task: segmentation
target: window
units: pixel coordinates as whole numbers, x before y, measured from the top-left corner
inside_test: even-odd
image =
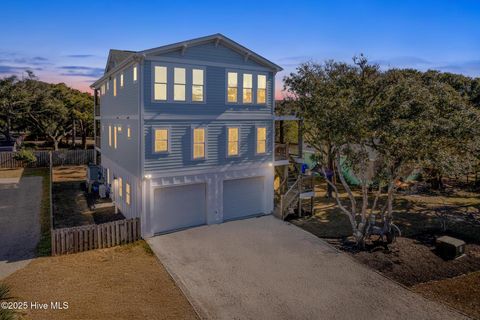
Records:
[[[108,137],[109,145],[111,148],[112,144],[112,128],[110,124],[108,127]]]
[[[230,102],[237,102],[238,88],[238,74],[235,72],[228,72],[228,80],[227,97],[227,101]]]
[[[154,132],[154,151],[157,152],[168,152],[168,129],[155,129]]]
[[[243,74],[243,103],[252,103],[252,74]]]
[[[101,95],[105,95],[105,84],[102,84],[101,89]]]
[[[107,92],[108,90],[109,92],[109,86],[110,80],[107,80],[106,85]]]
[[[193,159],[200,159],[205,158],[205,129],[203,128],[195,128],[193,131]]]
[[[117,147],[117,126],[114,126],[114,134],[113,139],[114,149],[118,148]]]
[[[137,65],[134,65],[133,68],[133,82],[136,82],[137,80],[137,69],[138,71]]]
[[[200,102],[204,101],[204,71],[201,69],[193,69],[192,72],[192,101],[196,102]]]
[[[127,127],[127,138],[130,139],[131,137],[131,128],[129,127]]]
[[[130,197],[130,184],[128,183],[126,183],[125,188],[125,194],[126,204],[129,205],[130,205],[131,200]]]
[[[113,82],[113,94],[115,97],[117,93],[116,88],[116,77],[114,77]]]
[[[120,75],[120,87],[123,87],[124,85],[124,76],[122,72]]]
[[[264,75],[258,75],[257,80],[257,103],[260,104],[265,104],[266,102],[266,76]]]
[[[174,100],[177,101],[185,101],[185,94],[186,76],[186,72],[185,68],[174,68]]]
[[[258,127],[257,130],[257,136],[256,134],[257,141],[256,152],[257,154],[261,154],[266,153],[266,128],[264,127]]]
[[[118,127],[118,131],[119,133],[122,132],[122,126],[119,125]]]
[[[237,128],[228,128],[228,134],[227,132],[228,138],[228,143],[227,152],[228,156],[235,156],[239,155],[239,129]]]
[[[161,66],[155,66],[154,93],[154,99],[157,100],[167,100],[167,67]]]
[[[121,177],[118,177],[118,193],[119,197],[122,197],[123,195],[123,182]]]

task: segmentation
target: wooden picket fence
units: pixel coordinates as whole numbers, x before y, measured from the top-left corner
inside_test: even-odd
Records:
[[[139,217],[132,219],[126,219],[95,225],[96,224],[69,228],[51,229],[51,251],[53,256],[57,255],[73,253],[96,249],[106,248],[136,241],[141,239],[140,224]]]
[[[33,151],[37,161],[30,163],[26,163],[15,159],[16,152],[0,152],[0,168],[36,167],[49,167],[50,163],[50,152],[52,155],[52,166],[71,165],[86,165],[94,162],[95,153],[93,149],[88,149],[86,150],[69,150],[47,151]]]

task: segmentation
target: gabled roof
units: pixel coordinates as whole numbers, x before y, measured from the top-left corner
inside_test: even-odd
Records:
[[[146,50],[138,52],[147,55],[154,55],[177,50],[180,49],[187,49],[187,51],[189,47],[200,45],[205,43],[214,42],[218,44],[222,43],[221,44],[235,51],[249,59],[253,60],[260,64],[277,72],[283,70],[281,67],[247,48],[234,41],[227,37],[219,33],[172,44]]]
[[[141,51],[135,51],[111,49],[109,53],[104,75],[90,86],[94,87],[100,84],[106,78],[135,58],[144,57],[174,51],[181,49],[185,50],[191,47],[211,42],[215,42],[217,45],[220,44],[233,50],[244,56],[246,60],[249,59],[254,61],[270,69],[275,72],[278,72],[283,70],[280,66],[259,55],[225,36],[219,33],[176,43]]]
[[[125,50],[110,49],[108,58],[107,63],[105,69],[105,73],[106,73],[113,68],[119,64],[123,61],[127,59],[131,56],[137,52],[133,51]]]

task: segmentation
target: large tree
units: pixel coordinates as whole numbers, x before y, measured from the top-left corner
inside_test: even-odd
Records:
[[[0,79],[0,133],[4,135],[7,141],[13,141],[13,133],[26,126],[23,120],[22,122],[21,102],[25,97],[26,92],[20,89],[18,77],[13,76]]]
[[[356,242],[363,244],[366,222],[371,213],[380,213],[386,219],[392,220],[394,192],[397,181],[408,176],[416,168],[435,164],[434,169],[459,168],[461,158],[468,163],[478,148],[478,113],[461,93],[450,85],[412,70],[391,70],[385,73],[362,57],[354,59],[353,65],[330,61],[323,64],[307,63],[298,67],[297,71],[285,78],[285,87],[296,107],[298,115],[303,118],[305,126],[305,141],[318,152],[316,156],[325,176],[332,160],[338,177],[348,196],[349,205],[340,201],[339,192],[336,185],[327,180],[333,189],[337,203],[342,212],[348,216]],[[342,174],[342,169],[345,165],[350,167],[360,182],[359,190],[361,197],[357,198]],[[382,206],[379,200],[384,192],[387,199]],[[370,192],[371,187],[376,185],[376,192]]]

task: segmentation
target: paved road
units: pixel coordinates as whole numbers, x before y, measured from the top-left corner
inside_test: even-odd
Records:
[[[28,264],[34,256],[36,246],[40,237],[40,223],[39,219],[41,198],[42,194],[42,177],[23,177],[18,184],[0,184],[0,280]]]
[[[463,319],[461,315],[416,294],[385,278],[353,260],[344,253],[337,252],[320,239],[296,227],[270,216],[196,228],[148,239],[148,243],[203,318],[214,319],[404,319]]]

